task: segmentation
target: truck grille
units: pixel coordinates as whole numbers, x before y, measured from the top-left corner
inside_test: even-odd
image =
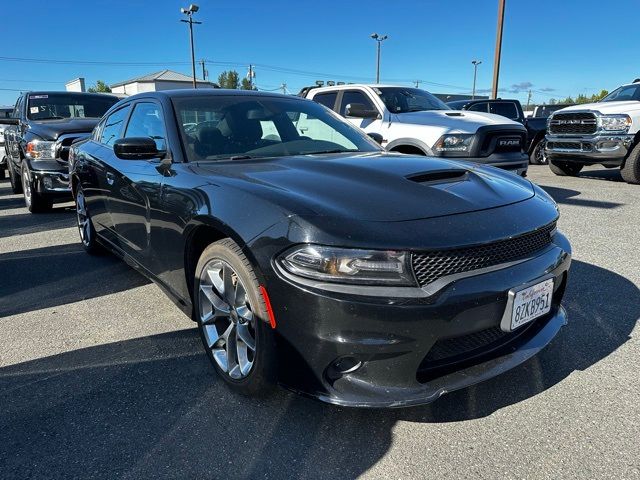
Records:
[[[522,151],[526,141],[526,134],[517,132],[513,133],[505,134],[505,132],[490,132],[483,139],[479,153],[479,156],[488,156],[494,153],[500,153],[517,152]]]
[[[597,130],[597,121],[596,117],[593,113],[585,112],[578,112],[574,113],[557,113],[552,116],[549,122],[549,133],[554,134],[574,135],[589,134],[594,134]]]
[[[548,246],[551,242],[551,235],[557,226],[554,222],[546,226],[516,237],[478,246],[447,250],[426,252],[412,255],[412,261],[413,269],[420,286],[425,286],[440,278],[455,274],[477,270],[524,258]]]

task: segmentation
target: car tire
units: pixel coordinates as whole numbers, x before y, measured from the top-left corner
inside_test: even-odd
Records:
[[[8,158],[7,164],[8,174],[12,193],[17,194],[22,193],[22,185],[20,179],[16,174],[13,164],[12,160]]]
[[[621,169],[621,174],[624,181],[630,184],[640,184],[640,142],[635,145]]]
[[[75,197],[76,215],[80,238],[82,245],[86,252],[92,255],[100,254],[104,251],[98,242],[94,226],[89,212],[86,203],[85,197],[82,188],[78,186]]]
[[[577,176],[582,169],[583,165],[575,163],[567,162],[553,161],[549,160],[549,165],[550,169],[555,175],[562,176]]]
[[[262,395],[271,391],[276,381],[276,362],[274,334],[270,325],[266,304],[253,268],[239,246],[229,238],[208,245],[201,255],[195,270],[193,296],[195,317],[206,353],[220,377],[234,390],[245,395]]]
[[[543,138],[538,141],[533,148],[530,155],[530,163],[536,165],[544,165],[548,164],[548,159],[546,154],[544,150],[546,142]]]
[[[50,211],[52,207],[52,202],[45,199],[34,189],[32,183],[29,179],[29,174],[25,163],[23,161],[22,174],[22,185],[23,195],[27,209],[32,213],[41,213]]]
[[[5,179],[7,175],[6,172],[5,167],[0,167],[0,180],[4,180]]]

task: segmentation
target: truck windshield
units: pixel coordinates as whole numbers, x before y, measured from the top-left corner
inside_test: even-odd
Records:
[[[393,87],[380,87],[374,89],[380,97],[389,111],[393,113],[400,113],[424,111],[435,110],[451,110],[450,107],[433,95],[426,91],[415,88]]]
[[[41,120],[71,118],[100,118],[113,105],[118,101],[118,98],[106,95],[87,95],[79,94],[59,93],[50,94],[32,94],[28,96],[27,117],[32,120]]]
[[[612,92],[601,100],[602,102],[623,101],[640,101],[640,84],[634,84],[620,87]]]

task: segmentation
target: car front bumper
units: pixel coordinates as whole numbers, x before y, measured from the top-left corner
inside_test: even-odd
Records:
[[[566,313],[560,304],[564,291],[571,258],[569,245],[563,234],[555,233],[553,244],[537,256],[507,268],[456,280],[431,296],[411,298],[364,297],[345,293],[323,291],[310,286],[302,286],[279,274],[269,281],[268,289],[275,308],[281,384],[294,391],[333,404],[357,407],[400,407],[432,402],[445,393],[469,386],[495,376],[520,364],[538,352],[551,341],[566,322]],[[475,341],[489,331],[498,328],[507,307],[509,291],[547,276],[554,277],[553,307],[548,314],[490,344],[442,362],[430,363],[426,357],[434,347],[452,339]]]
[[[546,135],[545,151],[550,159],[575,162],[587,164],[594,163],[599,164],[601,163],[615,165],[620,165],[626,157],[633,143],[634,135],[618,135],[604,134],[572,137],[553,135]]]
[[[30,169],[30,173],[33,186],[38,193],[44,197],[53,200],[71,200],[71,194],[69,174],[67,169],[63,168],[56,162],[46,161],[48,162],[31,162]]]

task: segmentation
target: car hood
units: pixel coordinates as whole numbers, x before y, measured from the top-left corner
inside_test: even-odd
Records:
[[[61,134],[74,133],[90,133],[99,121],[99,118],[72,118],[70,119],[62,119],[35,121],[30,121],[30,132],[40,137],[44,140],[57,140]]]
[[[452,133],[475,133],[479,127],[490,125],[512,125],[519,128],[522,125],[505,117],[493,114],[481,112],[450,110],[433,110],[431,111],[411,112],[395,114],[393,116],[395,121],[403,123],[443,128],[447,129]]]
[[[275,160],[271,159],[214,163],[204,162],[194,165],[194,173],[210,177],[210,183],[232,185],[280,205],[287,214],[311,214],[369,221],[401,221],[439,217],[494,208],[519,202],[535,196],[531,183],[509,172],[476,164],[428,157],[380,153],[373,154],[306,156],[286,157]]]
[[[604,114],[626,113],[630,110],[640,110],[640,101],[614,101],[610,102],[602,102],[583,104],[576,105],[564,108],[553,113],[564,113],[574,111],[580,111],[589,110],[598,111]]]

